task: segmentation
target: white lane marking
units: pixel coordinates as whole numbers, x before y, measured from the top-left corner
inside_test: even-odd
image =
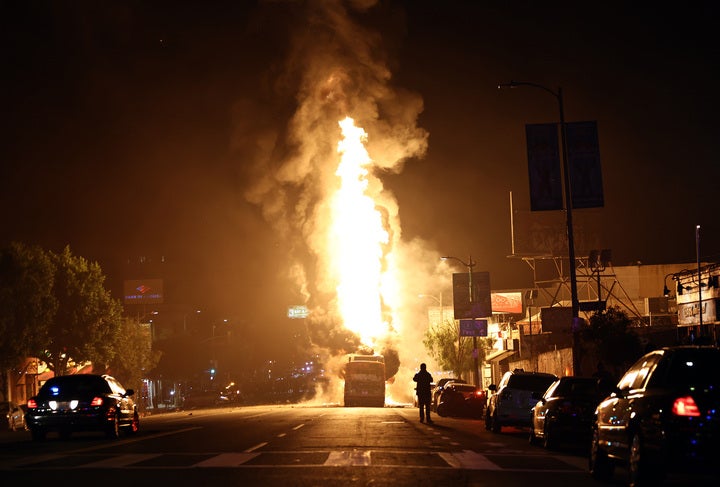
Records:
[[[281,438],[286,436],[286,433],[281,433],[276,436],[279,438]]]
[[[334,451],[330,453],[323,466],[368,466],[371,464],[370,451],[359,451],[355,450],[353,451]]]
[[[97,461],[85,464],[83,464],[81,468],[121,468],[153,458],[156,458],[162,456],[162,454],[125,454],[114,457],[112,457]]]
[[[456,468],[483,470],[504,470],[499,466],[492,462],[485,456],[469,450],[464,450],[463,452],[451,453],[438,453],[447,463]]]
[[[259,455],[259,453],[247,453],[243,452],[241,453],[223,453],[193,465],[195,467],[235,467],[243,464]]]
[[[303,427],[304,425],[305,424],[301,424],[291,429],[295,430],[294,431],[299,429]]]
[[[244,451],[245,453],[249,453],[261,448],[267,445],[269,443],[267,442],[263,442],[261,443],[256,445],[252,447],[245,450]]]

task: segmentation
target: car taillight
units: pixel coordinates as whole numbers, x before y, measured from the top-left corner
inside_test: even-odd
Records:
[[[27,403],[28,410],[29,409],[35,409],[38,407],[37,402],[35,399],[29,399]]]
[[[103,403],[103,398],[98,396],[95,396],[90,403],[91,406],[101,406]]]
[[[673,404],[672,409],[672,413],[678,416],[700,417],[700,413],[699,409],[691,396],[684,396],[676,399]]]

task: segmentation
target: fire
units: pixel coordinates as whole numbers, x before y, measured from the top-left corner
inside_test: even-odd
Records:
[[[384,227],[382,215],[368,192],[368,167],[373,163],[364,145],[368,134],[361,128],[356,126],[352,118],[348,117],[339,122],[343,137],[338,144],[340,160],[336,173],[340,180],[340,186],[331,199],[330,257],[337,284],[336,288],[339,312],[346,328],[356,333],[364,345],[372,347],[376,339],[386,333],[387,324],[383,323],[381,289],[384,279],[383,272],[384,246],[388,244],[389,234]]]

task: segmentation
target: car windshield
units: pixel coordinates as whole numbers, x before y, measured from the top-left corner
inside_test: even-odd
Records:
[[[39,395],[48,397],[53,396],[80,396],[89,394],[106,393],[110,393],[111,391],[106,381],[100,377],[88,375],[76,375],[72,376],[63,376],[50,379],[45,383],[39,392]]]
[[[515,389],[525,390],[537,392],[543,392],[547,390],[550,385],[554,382],[555,377],[551,376],[516,374],[509,378],[508,387]]]
[[[598,394],[598,388],[597,381],[593,379],[575,379],[561,380],[555,389],[552,394],[555,396],[590,396]]]

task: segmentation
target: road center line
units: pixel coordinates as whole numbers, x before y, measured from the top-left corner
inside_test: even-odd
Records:
[[[269,443],[267,442],[263,442],[259,444],[245,450],[243,451],[246,453],[250,453],[267,445]]]

